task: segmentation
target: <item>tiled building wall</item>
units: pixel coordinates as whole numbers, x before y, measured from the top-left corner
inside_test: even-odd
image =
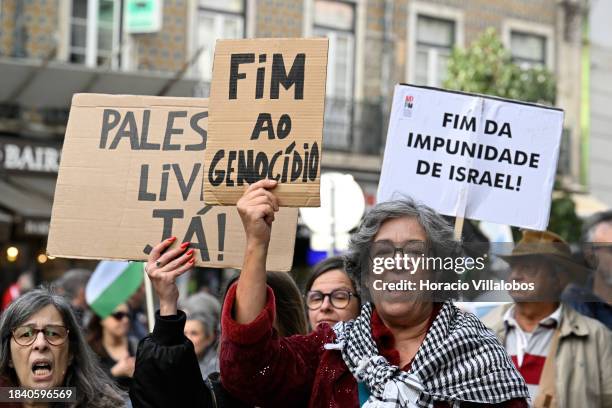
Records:
[[[466,45],[471,42],[484,30],[489,27],[494,27],[501,31],[502,20],[507,18],[511,18],[535,22],[536,23],[554,25],[557,5],[558,1],[552,0],[467,0],[427,0],[426,3],[431,4],[438,4],[463,10],[465,14],[465,35]]]
[[[0,14],[0,54],[8,56],[38,58],[45,58],[57,44],[58,11],[58,0],[2,0]]]
[[[8,55],[12,55],[14,30],[15,28],[15,20],[14,18],[16,2],[19,0],[3,0],[0,4],[0,55],[6,56]]]
[[[136,52],[136,59],[135,68],[139,70],[168,71],[174,72],[178,71],[190,56],[187,55],[188,51],[189,7],[189,0],[164,0],[162,28],[160,32],[151,34],[139,34],[133,36]]]
[[[56,33],[58,25],[58,0],[23,0],[24,6],[24,24],[26,32],[26,51],[28,56],[36,58],[40,58],[48,55],[57,45]]]
[[[301,37],[303,30],[303,22],[304,0],[257,0],[256,5],[256,20],[255,37]]]
[[[380,98],[381,92],[381,80],[383,56],[384,16],[384,0],[368,0],[366,10],[366,25],[364,53],[364,81],[363,85],[364,89],[363,95],[365,100],[376,100]]]
[[[356,32],[356,39],[363,50],[363,58],[355,63],[362,64],[363,73],[359,78],[360,89],[353,94],[363,96],[361,101],[369,103],[389,102],[394,83],[407,81],[407,68],[409,55],[409,14],[411,5],[417,0],[354,0],[357,9],[360,4],[365,4],[364,25],[356,24],[356,31],[364,28],[364,32]],[[159,33],[131,35],[130,69],[177,72],[191,56],[196,39],[191,37],[198,31],[192,24],[198,20],[192,13],[197,12],[198,0],[163,0],[163,26]],[[50,52],[58,41],[67,41],[66,35],[59,35],[59,5],[72,0],[0,0],[0,55],[15,56],[15,51],[22,51],[23,56],[42,58]],[[504,19],[512,19],[546,25],[557,30],[559,7],[558,0],[423,0],[419,3],[435,4],[456,9],[463,13],[465,46],[469,44],[487,27],[492,26],[501,31]],[[246,13],[245,19],[256,37],[301,37],[304,31],[304,24],[312,24],[304,18],[305,2],[315,0],[249,0],[244,2]],[[21,36],[15,36],[15,24],[20,22],[15,15],[20,9],[23,13]],[[391,27],[386,27],[385,7],[391,7]],[[559,39],[564,37],[557,33],[555,37],[555,55],[560,46]],[[22,47],[15,47],[15,41],[22,37]],[[255,9],[255,16],[248,16],[249,11]],[[559,94],[563,95],[563,82]],[[385,49],[390,53],[385,56]]]
[[[513,1],[497,0],[429,0],[422,3],[437,4],[454,8],[464,13],[464,33],[465,45],[469,45],[473,41],[488,27],[493,26],[501,33],[503,21],[510,18],[555,27],[557,3],[553,0],[536,0],[532,1],[522,0]],[[381,97],[381,87],[385,27],[385,0],[367,0],[367,28],[365,37],[364,86],[364,99],[373,99]],[[397,0],[389,3],[393,6],[391,40],[391,60],[392,66],[390,79],[394,83],[405,82],[408,62],[409,3],[415,0]]]
[[[554,27],[557,6],[557,2],[553,0],[519,0],[515,1],[495,0],[489,0],[451,1],[434,1],[464,9],[465,15],[465,35],[466,45],[472,42],[483,31],[488,27],[495,27],[499,32],[502,28],[502,20],[510,18],[542,24],[546,24]]]
[[[158,33],[133,35],[135,63],[131,65],[137,69],[148,70],[177,71],[190,56],[188,48],[190,9],[189,0],[164,0],[162,31]],[[19,1],[24,13],[23,29],[25,41],[23,49],[30,57],[42,57],[48,54],[55,44],[58,21],[58,4],[59,0],[2,0],[0,19],[0,54],[13,55],[15,48],[15,9]],[[501,31],[503,18],[511,18],[555,26],[556,0],[518,0],[514,1],[498,0],[428,0],[429,4],[438,4],[463,10],[464,14],[466,46],[472,41],[487,27],[492,26]],[[366,20],[363,97],[371,99],[380,96],[385,24],[385,0],[366,0]],[[303,29],[304,0],[256,0],[255,33],[256,37],[301,37]],[[406,81],[408,8],[410,0],[397,0],[389,3],[393,4],[392,57],[392,78],[394,82]]]
[[[408,29],[407,25],[408,17],[408,0],[400,0],[395,2],[393,26],[394,50],[393,56],[394,58],[394,66],[393,77],[395,83],[406,82],[406,67],[408,55],[407,40],[407,33]]]

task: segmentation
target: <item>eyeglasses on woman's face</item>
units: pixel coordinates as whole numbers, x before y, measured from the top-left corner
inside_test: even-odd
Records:
[[[398,252],[401,253],[402,258],[405,255],[411,258],[416,258],[425,256],[427,253],[427,246],[426,242],[418,240],[411,240],[400,243],[398,247],[394,242],[387,240],[380,240],[372,243],[369,253],[371,259],[380,258],[394,258]]]
[[[345,289],[336,289],[328,293],[324,293],[317,290],[311,290],[306,295],[306,306],[311,310],[316,310],[320,308],[324,301],[325,297],[329,297],[330,302],[333,307],[337,309],[345,309],[349,304],[352,297],[360,298],[357,294]]]
[[[29,346],[33,344],[37,338],[39,333],[43,332],[43,337],[50,345],[57,346],[64,344],[68,336],[69,331],[66,327],[58,325],[47,325],[40,329],[32,325],[24,325],[16,328],[12,331],[13,337],[16,343],[22,346]]]

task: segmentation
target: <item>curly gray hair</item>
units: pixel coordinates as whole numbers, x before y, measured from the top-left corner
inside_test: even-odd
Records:
[[[363,288],[363,282],[362,277],[364,273],[369,273],[369,259],[368,255],[373,241],[383,222],[393,218],[414,217],[424,229],[427,236],[427,244],[430,256],[441,256],[452,253],[456,248],[456,244],[453,238],[453,230],[449,223],[439,214],[429,207],[417,202],[411,198],[402,198],[404,199],[379,203],[370,210],[364,217],[357,232],[352,235],[349,245],[349,249],[345,259],[345,267],[350,276]]]

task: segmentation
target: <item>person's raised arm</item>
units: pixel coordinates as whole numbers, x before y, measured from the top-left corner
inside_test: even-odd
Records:
[[[237,286],[235,306],[234,310],[236,321],[241,324],[247,324],[253,321],[265,307],[267,290],[266,281],[266,261],[274,214],[279,208],[278,201],[275,195],[269,190],[274,188],[277,184],[275,180],[264,179],[250,185],[236,205],[243,224],[246,235],[246,245],[242,271]]]
[[[310,398],[321,355],[324,351],[323,344],[333,341],[333,331],[329,328],[324,332],[316,332],[309,335],[297,335],[282,338],[273,327],[276,313],[275,294],[266,284],[266,261],[274,215],[280,205],[271,190],[278,184],[271,180],[262,180],[248,187],[237,204],[246,234],[246,243],[243,268],[237,283],[228,289],[222,312],[222,333],[220,351],[220,369],[223,386],[235,397],[253,406],[302,406]]]
[[[194,266],[193,250],[188,250],[189,243],[184,243],[174,248],[170,248],[176,239],[174,237],[163,241],[154,247],[148,258],[146,271],[151,280],[160,301],[160,312],[155,317],[155,325],[152,333],[140,341],[137,352],[134,374],[130,389],[130,397],[134,408],[153,408],[173,406],[192,406],[205,407],[212,406],[212,401],[202,377],[193,345],[184,335],[184,329],[186,318],[185,314],[177,309],[178,289],[175,283],[175,279]]]
[[[172,237],[163,241],[155,246],[149,255],[145,270],[150,278],[160,302],[160,316],[168,316],[177,314],[177,305],[179,294],[178,289],[175,282],[178,277],[193,267],[195,263],[194,253],[193,248],[185,252],[190,243],[186,242],[173,249],[168,249],[177,238]]]

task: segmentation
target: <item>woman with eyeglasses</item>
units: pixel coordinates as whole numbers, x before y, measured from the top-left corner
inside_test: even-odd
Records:
[[[134,373],[135,365],[135,357],[138,343],[137,339],[128,336],[129,326],[130,328],[129,311],[127,304],[119,304],[109,316],[103,317],[96,315],[93,316],[88,326],[87,333],[88,331],[87,340],[91,347],[99,357],[101,366],[117,383],[121,389],[128,390]]]
[[[320,325],[325,323],[332,326],[338,322],[351,320],[358,316],[360,307],[360,300],[355,283],[344,270],[344,257],[334,256],[321,261],[314,266],[311,274],[305,286],[305,300],[310,326],[313,331]]]
[[[99,365],[95,355],[88,346],[80,329],[70,304],[62,297],[51,292],[47,289],[36,289],[25,294],[17,299],[4,311],[0,320],[0,387],[21,387],[35,389],[46,389],[56,387],[75,387],[75,401],[68,406],[83,408],[87,407],[100,408],[125,406],[124,393],[117,389],[112,380],[107,376]]]
[[[246,234],[243,267],[237,284],[230,288],[223,304],[220,362],[222,384],[229,393],[246,403],[262,407],[299,406],[335,408],[356,407],[374,408],[379,407],[440,408],[485,406],[511,408],[527,408],[529,393],[526,385],[499,341],[474,315],[460,311],[450,300],[439,301],[426,292],[414,296],[390,287],[403,280],[427,278],[438,279],[437,271],[423,266],[410,270],[392,267],[393,259],[443,255],[440,248],[452,247],[453,239],[452,229],[440,215],[427,207],[408,199],[376,204],[366,215],[358,231],[352,236],[346,263],[347,272],[364,287],[364,302],[357,317],[353,320],[333,325],[319,324],[311,334],[280,337],[274,326],[276,312],[275,295],[266,282],[266,262],[271,234],[279,202],[273,191],[277,184],[275,180],[260,180],[247,188],[236,205]],[[184,272],[188,258],[177,249],[165,250],[172,244],[169,240],[158,245],[150,254],[146,269],[160,298],[160,316],[156,326],[167,321],[180,322],[181,316],[177,308],[178,291],[174,280]],[[156,372],[160,388],[171,380],[174,394],[190,394],[198,391],[191,380],[200,376],[193,350],[185,349],[174,359],[173,372],[181,369],[180,378],[172,378],[160,370]],[[177,323],[175,329],[168,326],[161,346],[174,351],[180,344],[181,326]],[[379,256],[390,260],[380,273],[373,270],[380,262]],[[378,291],[373,286],[378,279],[388,284],[386,289]],[[193,398],[194,407],[201,400]]]

